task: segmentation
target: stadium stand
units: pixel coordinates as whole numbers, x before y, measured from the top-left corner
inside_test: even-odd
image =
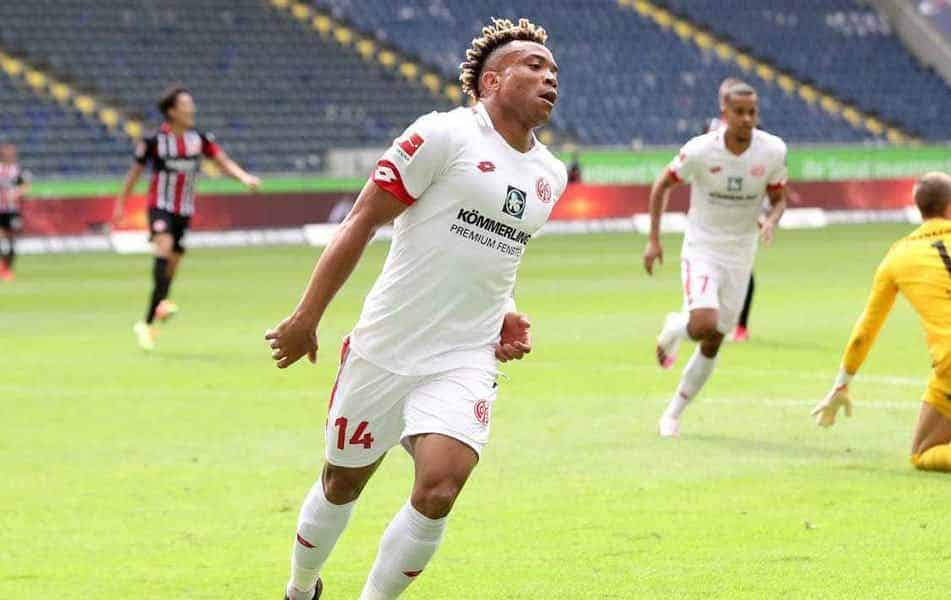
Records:
[[[359,43],[345,42],[290,9],[303,7],[292,0],[163,0],[103,0],[95,2],[27,1],[0,3],[0,47],[133,117],[157,124],[154,99],[164,85],[176,80],[192,87],[199,103],[199,127],[217,133],[227,150],[251,170],[263,172],[316,171],[329,148],[378,146],[421,113],[453,106],[443,82],[425,86],[425,76],[412,81],[361,52]],[[701,48],[676,28],[631,8],[651,3],[628,1],[523,0],[514,14],[511,1],[403,0],[385,3],[368,0],[305,0],[314,7],[433,67],[445,81],[454,81],[465,49],[489,15],[532,18],[550,28],[551,44],[562,67],[562,97],[552,125],[582,145],[673,145],[700,131],[716,109],[715,91],[721,79],[732,74],[747,77],[760,89],[764,126],[794,143],[866,142],[882,138],[885,130],[864,114],[850,113],[834,98],[805,94],[778,79],[747,73],[710,48]],[[937,76],[919,66],[875,13],[848,0],[801,0],[780,11],[748,8],[744,0],[673,0],[657,2],[797,77],[927,139],[951,139],[951,123],[939,113],[951,100],[951,91]],[[1,82],[3,135],[23,144],[24,155],[42,171],[64,175],[119,173],[128,166],[129,142],[94,119],[30,94],[30,87],[11,79]],[[87,160],[67,160],[62,148],[67,137]],[[908,89],[915,89],[914,111],[907,106]],[[802,51],[784,54],[783,48],[794,46]]]
[[[0,22],[17,24],[0,31],[0,45],[82,85],[132,114],[140,114],[152,125],[160,119],[153,106],[157,94],[169,82],[181,82],[191,87],[199,104],[199,127],[216,133],[226,149],[252,171],[277,172],[318,169],[323,153],[331,147],[377,145],[395,134],[421,113],[450,107],[448,101],[362,58],[358,54],[316,34],[306,26],[256,0],[168,0],[158,3],[141,0],[103,0],[92,3],[37,0],[28,3],[0,2]],[[90,151],[108,155],[115,147],[97,143]],[[101,172],[102,165],[86,164],[86,172]],[[122,162],[127,167],[129,146],[126,142]]]
[[[928,20],[937,31],[939,31],[947,43],[951,44],[951,1],[947,0],[905,0],[913,5],[920,15]]]
[[[716,110],[715,91],[723,77],[737,74],[739,69],[718,59],[713,51],[703,51],[686,43],[670,29],[663,29],[633,11],[620,9],[614,2],[591,3],[568,0],[528,0],[519,3],[518,14],[514,14],[510,1],[496,0],[451,3],[438,0],[404,0],[394,3],[380,3],[369,0],[315,0],[316,5],[375,33],[377,37],[410,50],[448,74],[455,73],[469,40],[476,35],[488,15],[531,18],[547,26],[551,34],[550,43],[561,66],[561,85],[564,93],[555,116],[555,126],[572,132],[582,144],[674,144],[701,130],[705,122]],[[793,142],[860,142],[875,137],[773,85],[753,80],[761,89],[763,115],[768,128]],[[591,56],[597,56],[599,68],[591,68]]]
[[[931,140],[951,140],[951,121],[947,117],[947,107],[951,105],[951,89],[932,70],[922,67],[893,34],[887,21],[872,9],[850,0],[798,0],[794,3],[774,3],[759,5],[743,0],[666,0],[667,7],[697,22],[770,60],[773,64],[802,78],[812,79],[818,87],[830,91],[842,100],[878,114],[886,122],[902,124],[917,136]],[[909,104],[910,92],[915,100]]]
[[[105,126],[85,117],[78,111],[65,108],[51,98],[38,97],[29,87],[4,73],[0,73],[0,138],[18,144],[25,166],[37,176],[60,175],[75,175],[83,173],[109,174],[116,173],[128,168],[131,145],[126,137],[109,132]]]

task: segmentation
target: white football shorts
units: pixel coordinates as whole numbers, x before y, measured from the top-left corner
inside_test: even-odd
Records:
[[[727,334],[732,331],[738,322],[744,303],[753,267],[729,267],[693,254],[683,254],[681,261],[681,275],[685,310],[689,311],[705,308],[717,309],[719,313],[717,329],[720,333]]]
[[[464,367],[430,375],[406,376],[395,374],[364,359],[350,350],[348,337],[341,354],[341,363],[331,397],[326,426],[326,460],[333,465],[354,468],[371,465],[400,442],[410,452],[409,439],[418,434],[438,433],[455,439],[469,446],[479,455],[488,441],[492,406],[497,395],[497,373],[478,368]]]

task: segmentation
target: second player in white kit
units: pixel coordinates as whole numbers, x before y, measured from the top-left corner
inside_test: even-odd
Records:
[[[393,238],[383,270],[366,299],[359,321],[345,343],[326,423],[326,460],[321,478],[310,491],[299,513],[286,600],[314,600],[322,595],[321,569],[348,521],[361,491],[389,449],[401,443],[414,459],[415,474],[410,498],[384,531],[375,563],[361,593],[360,600],[395,599],[426,567],[441,542],[451,508],[488,441],[490,418],[496,395],[497,361],[516,360],[531,350],[527,317],[516,312],[513,297],[517,269],[530,239],[546,221],[568,181],[565,167],[536,139],[532,130],[548,121],[557,97],[557,66],[545,44],[547,33],[530,22],[493,19],[468,50],[460,79],[464,90],[478,102],[474,106],[423,116],[405,130],[379,160],[371,178],[320,259],[296,311],[267,334],[278,367],[286,367],[305,355],[316,361],[316,329],[328,304],[352,271],[377,227],[393,221]]]
[[[756,92],[744,83],[731,87],[723,114],[725,127],[694,138],[684,145],[667,170],[658,177],[651,192],[651,232],[644,259],[646,268],[651,274],[654,261],[663,257],[659,238],[660,220],[669,188],[680,183],[691,184],[690,205],[681,256],[681,272],[684,311],[669,314],[657,342],[657,358],[662,368],[673,366],[679,344],[686,336],[700,343],[685,369],[681,382],[659,423],[662,436],[678,436],[680,415],[712,373],[719,348],[725,334],[734,329],[743,305],[760,237],[768,244],[785,207],[786,145],[780,138],[756,128],[758,118]],[[759,224],[763,201],[768,196],[771,207],[769,213]]]

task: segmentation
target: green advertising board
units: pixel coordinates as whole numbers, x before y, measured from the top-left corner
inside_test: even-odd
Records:
[[[928,171],[940,171],[951,172],[951,146],[878,147],[849,146],[845,147],[794,147],[789,150],[788,163],[790,179],[804,181],[830,181],[860,179],[893,179],[917,176]],[[648,184],[668,165],[677,148],[637,151],[608,150],[602,151],[582,151],[578,155],[583,181],[590,183],[617,184]],[[562,152],[561,159],[569,161],[573,155]]]
[[[913,178],[927,171],[942,171],[951,173],[951,146],[889,146],[879,147],[846,146],[842,147],[790,147],[788,159],[790,180],[821,181]],[[578,153],[584,182],[594,184],[648,184],[668,165],[677,148],[643,150],[585,150]],[[365,182],[365,178],[339,178],[316,176],[264,176],[261,192],[266,193],[320,192],[357,192]],[[115,195],[123,185],[120,179],[68,180],[49,181],[38,177],[34,182],[32,195],[37,197],[104,196]],[[224,178],[206,178],[199,181],[199,194],[232,194],[246,192],[245,188],[235,181]],[[568,163],[572,158],[572,153],[562,152],[559,156]],[[146,186],[144,180],[139,186],[140,194]]]

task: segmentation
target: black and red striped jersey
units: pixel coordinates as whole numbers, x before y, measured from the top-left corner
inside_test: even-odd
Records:
[[[18,212],[19,208],[20,192],[18,187],[28,182],[30,177],[29,172],[23,170],[18,163],[0,163],[0,213],[13,213]]]
[[[144,165],[151,162],[153,174],[148,194],[149,207],[162,209],[174,214],[188,216],[194,213],[194,186],[201,169],[201,162],[204,157],[215,158],[220,151],[212,135],[194,130],[189,130],[180,135],[176,135],[166,122],[155,133],[144,138],[136,145],[135,158],[138,163]]]

